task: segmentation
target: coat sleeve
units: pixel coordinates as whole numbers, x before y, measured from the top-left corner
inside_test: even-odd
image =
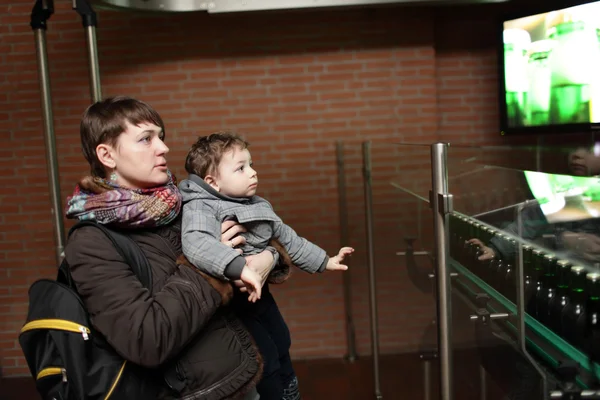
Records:
[[[203,201],[197,200],[193,200],[185,203],[183,207],[182,230],[182,245],[183,253],[190,262],[202,271],[210,275],[226,280],[225,269],[232,261],[241,256],[236,250],[220,242],[221,230],[221,222],[217,220],[211,208],[206,205]]]
[[[321,272],[324,270],[328,257],[325,251],[316,245],[301,237],[289,226],[280,220],[273,222],[273,238],[278,240],[289,255],[292,263],[301,269],[310,273]]]
[[[147,367],[157,367],[172,357],[176,356],[191,339],[200,332],[213,316],[222,301],[221,295],[196,271],[189,267],[179,265],[167,279],[161,290],[152,294],[140,282],[106,236],[99,230],[92,227],[82,227],[73,233],[65,250],[65,256],[78,291],[90,315],[92,326],[99,331],[123,358],[137,364]]]

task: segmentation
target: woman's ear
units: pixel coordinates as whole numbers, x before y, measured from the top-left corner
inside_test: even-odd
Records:
[[[113,149],[111,145],[105,144],[99,144],[96,148],[96,154],[99,161],[107,168],[112,169],[116,169],[116,162],[113,156]]]
[[[216,178],[211,175],[206,175],[204,179],[204,181],[208,184],[214,189],[218,192],[220,192],[220,189],[217,182]]]

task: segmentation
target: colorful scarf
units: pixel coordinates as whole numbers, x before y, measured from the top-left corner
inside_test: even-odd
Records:
[[[164,186],[148,189],[130,189],[119,186],[115,183],[104,179],[89,176],[83,179],[76,187],[73,195],[67,199],[66,218],[77,218],[81,220],[92,220],[102,224],[123,228],[156,227],[168,224],[176,218],[181,210],[182,198],[177,186],[175,177],[169,172],[169,181]]]

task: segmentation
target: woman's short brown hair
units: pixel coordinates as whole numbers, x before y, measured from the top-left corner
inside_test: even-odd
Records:
[[[144,123],[151,123],[165,130],[163,121],[157,112],[145,102],[125,96],[116,96],[95,103],[88,107],[83,116],[80,126],[80,134],[83,153],[91,168],[91,174],[98,177],[105,178],[105,168],[98,158],[96,152],[96,147],[101,144],[115,145],[118,138],[127,128],[126,123],[137,125]]]
[[[210,174],[216,174],[217,169],[223,155],[228,151],[235,148],[246,149],[249,145],[249,143],[233,132],[224,131],[217,132],[207,136],[199,137],[197,141],[192,146],[186,158],[185,164],[185,168],[188,173],[198,175],[203,179]]]

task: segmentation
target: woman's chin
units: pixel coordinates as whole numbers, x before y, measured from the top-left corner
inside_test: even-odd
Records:
[[[169,177],[167,173],[163,173],[165,174],[156,174],[150,179],[142,185],[147,189],[154,188],[166,185],[169,181]]]

